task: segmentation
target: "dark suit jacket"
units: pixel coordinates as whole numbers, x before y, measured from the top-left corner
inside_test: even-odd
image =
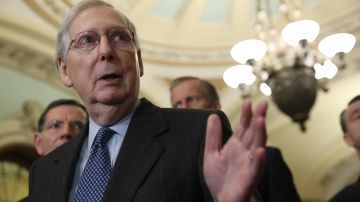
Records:
[[[274,147],[266,147],[265,166],[264,172],[258,187],[259,192],[262,198],[263,202],[300,202],[301,200],[296,190],[295,184],[294,184],[291,172],[282,157],[280,150]]]
[[[211,197],[205,184],[202,171],[204,139],[207,117],[214,111],[202,110],[161,109],[142,99],[130,123],[122,146],[113,169],[112,173],[103,201],[117,201],[126,202],[130,201],[173,202],[179,201],[184,202],[191,202],[212,201]],[[28,201],[37,202],[61,202],[68,201],[69,192],[73,182],[73,174],[78,159],[82,144],[89,131],[85,131],[79,138],[68,142],[46,156],[38,160],[33,164],[30,172]],[[217,111],[223,123],[223,133],[227,138],[231,133],[231,129],[228,121],[224,113]]]
[[[360,200],[360,178],[358,178],[358,180],[352,184],[349,185],[344,188],[340,191],[334,196],[330,199],[330,202],[359,202]]]

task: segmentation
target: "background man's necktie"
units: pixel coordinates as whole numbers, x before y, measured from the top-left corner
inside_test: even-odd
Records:
[[[106,146],[106,144],[113,134],[117,133],[109,128],[102,127],[97,133],[93,144],[91,148],[91,152],[80,179],[80,181],[76,191],[75,197],[75,201],[95,201],[101,201],[111,174],[111,164],[109,152]]]

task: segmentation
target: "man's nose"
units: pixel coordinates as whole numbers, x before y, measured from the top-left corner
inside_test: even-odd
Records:
[[[110,60],[113,58],[113,48],[110,41],[107,36],[108,35],[104,35],[106,34],[100,36],[99,47],[99,53],[100,59],[101,61]]]
[[[67,138],[65,139],[70,139],[71,137],[76,135],[76,132],[74,128],[69,124],[64,124],[64,126],[62,128],[61,132],[60,136],[61,134],[61,139]]]

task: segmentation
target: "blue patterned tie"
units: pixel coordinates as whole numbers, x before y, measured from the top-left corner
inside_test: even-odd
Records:
[[[75,201],[78,202],[91,202],[89,201],[97,202],[101,201],[111,174],[111,164],[109,152],[106,146],[107,142],[111,137],[116,132],[108,128],[101,128],[98,132],[96,136],[93,144],[91,148],[91,152],[82,174],[80,180],[75,196]]]

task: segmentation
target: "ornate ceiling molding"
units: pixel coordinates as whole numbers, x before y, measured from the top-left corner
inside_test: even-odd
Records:
[[[141,46],[142,54],[143,59],[147,61],[159,63],[167,63],[183,65],[195,64],[200,65],[230,64],[234,64],[234,62],[230,56],[229,50],[219,50],[211,48],[210,47],[208,51],[204,49],[200,50],[185,48],[182,49],[178,48],[173,48],[165,47],[161,45],[156,45],[151,43],[141,42]]]
[[[41,17],[52,25],[56,27],[58,27],[60,23],[60,21],[64,16],[71,6],[69,2],[65,0],[66,1],[54,0],[25,0],[26,3]]]
[[[2,38],[0,38],[0,63],[5,67],[15,70],[24,74],[45,82],[71,95],[74,95],[74,92],[64,87],[62,83],[59,80],[54,64],[52,57],[49,56],[24,46]]]
[[[180,65],[197,64],[201,65],[216,64],[234,64],[234,62],[230,56],[229,52],[233,43],[223,43],[230,45],[220,47],[205,43],[203,47],[199,47],[188,45],[184,46],[181,42],[183,39],[179,38],[179,42],[175,42],[176,45],[171,46],[146,39],[148,37],[144,37],[141,39],[142,57],[146,61],[161,63],[167,63]],[[26,3],[40,16],[55,27],[58,27],[62,18],[74,3],[72,0],[25,0]],[[322,29],[322,36],[327,35],[333,32],[339,32],[339,30],[346,32],[354,32],[354,30],[358,30],[360,26],[359,20],[360,18],[360,14],[355,12],[348,15],[339,17],[341,20],[326,23]],[[127,2],[133,6],[126,5],[122,2],[116,1],[110,1],[115,6],[120,8],[126,12],[132,13],[131,12],[135,4],[142,4],[141,0]],[[150,13],[145,13],[144,16],[133,16],[137,19],[151,19]],[[189,0],[182,4],[182,11],[190,4]],[[164,24],[158,21],[159,30],[165,29]],[[215,31],[210,28],[211,32],[206,32],[207,28],[204,27],[199,30],[204,30],[204,33],[211,33]],[[185,26],[175,26],[180,30],[185,29],[189,29]],[[200,21],[200,24],[196,25],[198,28],[203,26]],[[191,33],[196,36],[202,33]],[[219,28],[218,32],[223,32],[225,31]],[[230,39],[222,38],[222,40],[226,41]],[[161,33],[158,37],[162,37]],[[219,36],[227,36],[223,34]],[[241,24],[236,26],[241,27]],[[232,32],[232,29],[227,30]],[[354,33],[359,35],[360,33]],[[146,22],[141,22],[146,24]]]

